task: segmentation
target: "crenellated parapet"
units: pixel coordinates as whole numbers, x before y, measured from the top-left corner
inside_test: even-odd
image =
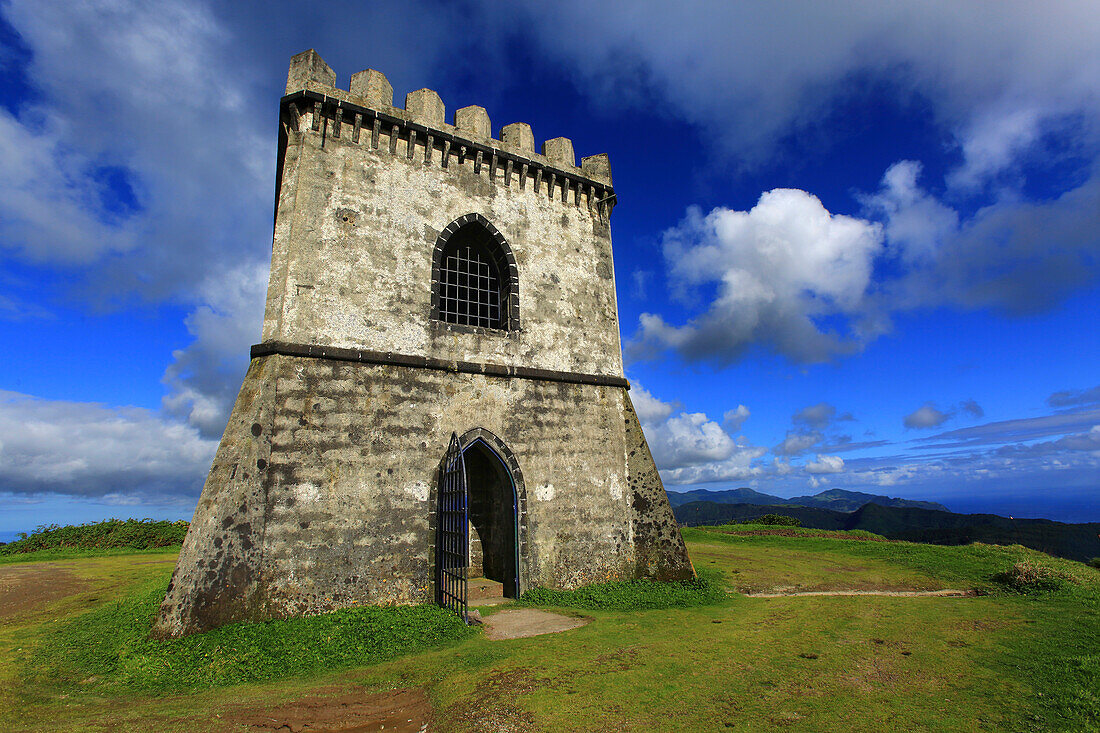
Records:
[[[292,57],[285,92],[281,105],[283,122],[290,131],[365,146],[378,153],[400,156],[423,165],[435,165],[447,170],[463,166],[496,184],[585,208],[606,221],[615,202],[608,155],[604,154],[583,157],[578,168],[571,139],[560,137],[545,141],[537,154],[530,125],[520,122],[503,126],[499,139],[493,137],[488,111],[476,105],[455,110],[450,125],[446,121],[445,105],[435,90],[421,89],[406,94],[404,109],[393,106],[393,88],[383,73],[369,68],[351,76],[350,91],[336,88],[336,74],[313,49]]]

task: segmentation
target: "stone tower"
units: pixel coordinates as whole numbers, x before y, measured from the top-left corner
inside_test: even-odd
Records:
[[[235,621],[324,612],[357,604],[403,604],[435,601],[439,476],[452,434],[459,436],[468,488],[471,569],[503,583],[506,596],[537,586],[561,588],[618,578],[685,579],[694,573],[630,399],[622,370],[609,222],[614,196],[607,155],[586,156],[577,167],[569,138],[547,140],[536,154],[531,128],[522,122],[506,125],[495,140],[485,108],[459,108],[448,125],[440,96],[426,88],[407,94],[404,109],[393,107],[392,89],[384,75],[371,69],[351,76],[350,91],[335,88],[336,73],[312,50],[293,57],[281,109],[272,263],[263,330],[205,485],[157,622],[158,633],[173,637]]]

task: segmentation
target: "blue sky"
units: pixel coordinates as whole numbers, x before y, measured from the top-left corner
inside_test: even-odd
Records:
[[[612,219],[621,325],[632,395],[669,489],[750,487],[785,496],[841,488],[940,501],[951,509],[1100,522],[1100,45],[1100,11],[1094,3],[965,3],[629,3],[244,3],[0,0],[0,338],[9,346],[0,364],[0,533],[111,516],[189,517],[260,328],[270,246],[278,104],[290,55],[314,47],[337,72],[339,86],[368,66],[387,73],[398,99],[425,85],[440,92],[449,112],[472,103],[487,107],[495,131],[516,120],[532,124],[537,141],[568,135],[579,155],[609,153],[619,201]]]

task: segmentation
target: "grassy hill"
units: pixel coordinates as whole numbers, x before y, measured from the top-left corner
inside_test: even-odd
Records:
[[[854,512],[841,512],[825,509],[783,506],[780,513],[799,519],[803,526],[831,530],[864,530],[892,539],[948,545],[960,545],[975,542],[1010,545],[1017,544],[1057,556],[1085,562],[1094,557],[1100,557],[1100,523],[1069,524],[1042,519],[1013,519],[987,514],[963,514],[908,507],[888,507],[869,502]],[[722,524],[747,520],[780,511],[772,505],[726,504],[708,502],[695,502],[674,507],[674,513],[682,525],[691,526]]]
[[[1087,731],[1100,727],[1100,571],[1020,547],[951,547],[885,541],[868,533],[735,525],[683,530],[695,567],[732,592],[696,595],[685,604],[663,591],[646,594],[660,603],[646,605],[635,586],[601,586],[576,594],[536,594],[534,602],[560,604],[554,611],[590,617],[590,624],[564,633],[493,642],[432,609],[368,609],[262,624],[239,624],[174,642],[151,641],[145,634],[172,569],[172,557],[157,553],[0,566],[0,583],[24,582],[23,599],[66,582],[68,590],[12,613],[0,605],[0,708],[8,731],[251,731],[276,729],[285,711],[349,710],[364,700],[396,701],[359,729],[401,729],[413,711],[397,703],[416,697],[435,731],[531,730],[754,731],[789,728],[817,731],[929,730]],[[979,591],[971,597],[817,596],[754,597],[754,593],[934,591],[945,588]],[[1044,582],[1009,583],[1012,578],[1041,578]]]

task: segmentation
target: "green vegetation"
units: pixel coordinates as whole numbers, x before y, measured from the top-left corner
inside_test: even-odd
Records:
[[[1021,545],[1053,555],[1084,562],[1100,551],[1100,523],[1067,524],[1043,519],[1015,519],[987,514],[962,514],[905,506],[885,506],[871,502],[854,511],[836,511],[825,508],[782,506],[783,514],[798,518],[803,526],[829,530],[865,530],[890,539],[944,545],[964,545],[976,542],[1007,545]],[[777,509],[774,505],[727,504],[708,501],[697,501],[674,507],[674,514],[680,523],[687,526],[708,526],[750,520]]]
[[[182,520],[173,522],[148,519],[110,519],[102,522],[62,526],[56,524],[40,526],[32,534],[20,533],[20,539],[0,546],[0,556],[51,550],[91,550],[120,549],[143,550],[181,545],[190,523]]]
[[[1067,582],[1076,582],[1073,577],[1064,572],[1032,560],[1025,560],[1013,564],[1008,570],[995,574],[993,579],[1007,588],[1020,593],[1047,593],[1063,590]]]
[[[696,579],[676,582],[658,582],[646,580],[615,581],[593,584],[573,590],[556,590],[537,588],[526,591],[519,602],[523,605],[582,609],[627,611],[631,610],[685,608],[715,604],[724,599],[726,592],[720,574],[709,571],[701,571]]]
[[[779,526],[800,527],[802,522],[798,519],[793,517],[773,513],[769,513],[754,519],[747,519],[740,522],[743,524],[752,524],[774,526]]]
[[[817,731],[885,730],[960,731],[1092,731],[1100,729],[1100,571],[1020,547],[978,545],[951,547],[887,541],[865,534],[760,525],[732,525],[683,531],[704,589],[605,584],[544,600],[568,608],[584,608],[592,623],[565,633],[495,642],[431,607],[353,610],[306,619],[237,625],[176,641],[152,642],[144,635],[172,564],[170,556],[150,554],[0,568],[0,573],[30,574],[52,569],[81,576],[84,585],[25,616],[0,618],[0,709],[20,711],[5,723],[10,731],[175,731],[248,729],[226,721],[244,707],[257,713],[313,695],[365,695],[397,688],[426,690],[437,729],[459,732],[496,729],[547,730],[757,731],[785,727]],[[984,594],[965,598],[865,596],[753,598],[719,591],[725,585],[744,590],[978,588]],[[1056,589],[1020,593],[994,578],[1026,562],[1063,580]],[[680,592],[709,602],[644,607],[651,599]]]
[[[434,605],[356,608],[310,617],[254,623],[237,623],[180,639],[154,640],[148,636],[168,580],[161,578],[115,601],[75,618],[54,631],[37,651],[32,666],[42,680],[72,684],[93,677],[97,686],[164,691],[222,686],[313,674],[370,664],[461,639],[474,632],[452,613]]]

